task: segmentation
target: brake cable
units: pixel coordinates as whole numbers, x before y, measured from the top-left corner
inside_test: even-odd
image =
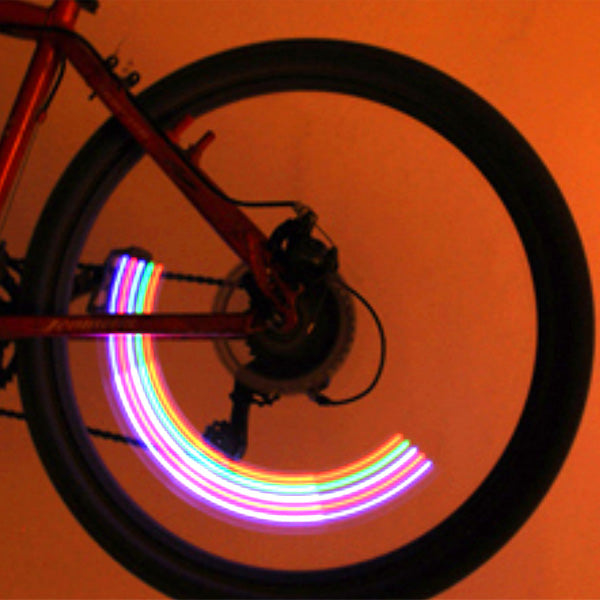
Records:
[[[368,311],[372,317],[378,331],[380,346],[380,353],[378,365],[374,376],[369,384],[360,392],[347,398],[336,400],[332,399],[325,395],[319,390],[313,390],[309,391],[309,398],[318,404],[324,406],[335,406],[346,405],[356,401],[364,397],[372,391],[378,383],[380,379],[385,365],[387,344],[384,329],[380,319],[372,305],[356,290],[340,279],[339,284],[358,300],[359,300]]]

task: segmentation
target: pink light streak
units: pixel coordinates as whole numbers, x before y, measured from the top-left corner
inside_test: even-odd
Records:
[[[278,525],[316,525],[362,514],[400,496],[424,478],[433,468],[432,461],[398,433],[370,454],[350,464],[326,472],[294,474],[263,469],[230,460],[207,444],[181,411],[172,397],[163,377],[150,335],[110,335],[106,344],[113,390],[120,410],[134,435],[140,438],[155,465],[187,496],[233,516]],[[116,264],[109,294],[108,313],[152,312],[163,267],[123,254]]]

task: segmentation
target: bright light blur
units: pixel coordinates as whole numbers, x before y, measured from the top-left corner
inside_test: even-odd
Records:
[[[359,515],[376,508],[405,493],[432,471],[433,465],[420,450],[399,434],[393,436],[373,452],[352,463],[326,472],[294,474],[261,469],[232,461],[206,443],[193,426],[180,411],[163,378],[150,335],[110,335],[106,345],[112,388],[120,411],[132,433],[142,441],[150,458],[177,488],[193,501],[201,501],[231,516],[272,524],[313,526]],[[110,314],[153,312],[163,266],[123,254],[116,263],[110,288],[107,309]]]

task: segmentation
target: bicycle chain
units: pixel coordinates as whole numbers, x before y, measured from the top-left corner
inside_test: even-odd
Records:
[[[19,281],[22,275],[23,261],[14,259],[10,257],[6,249],[6,244],[3,240],[0,244],[0,314],[5,315],[15,314],[16,309],[19,285]],[[15,376],[17,370],[16,353],[13,349],[11,357],[7,358],[9,348],[12,342],[9,340],[0,340],[0,390],[5,388]]]
[[[112,441],[120,442],[145,448],[145,444],[141,440],[120,434],[97,428],[87,427],[86,428],[89,434],[93,436]],[[17,420],[26,421],[27,419],[26,414],[22,411],[13,410],[13,409],[0,408],[0,417],[5,418],[11,418]]]
[[[241,287],[241,284],[229,281],[225,279],[206,276],[169,272],[163,272],[162,278],[179,281],[220,286],[230,286]]]

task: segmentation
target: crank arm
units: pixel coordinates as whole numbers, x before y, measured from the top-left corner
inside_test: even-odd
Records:
[[[145,334],[163,338],[187,338],[191,339],[242,338],[262,329],[254,313],[187,314],[179,313],[175,314],[92,315],[40,316],[0,316],[0,339],[10,339],[40,337],[55,337],[92,338],[116,334]]]

